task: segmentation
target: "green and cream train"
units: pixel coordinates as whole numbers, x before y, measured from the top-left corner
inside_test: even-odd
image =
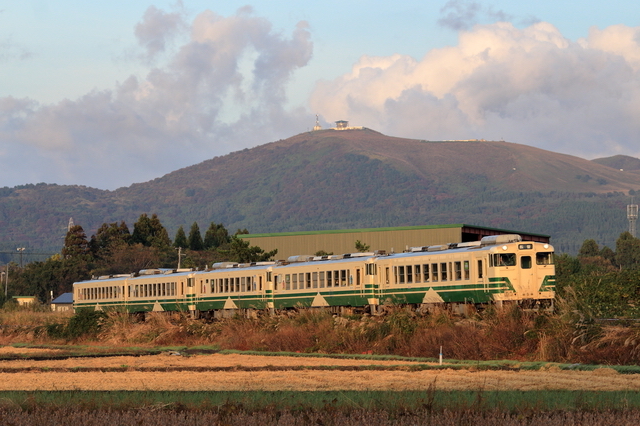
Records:
[[[258,311],[272,312],[294,308],[324,307],[336,312],[357,311],[380,312],[384,306],[410,306],[423,310],[436,306],[446,306],[461,312],[471,305],[517,303],[527,308],[546,308],[552,305],[555,292],[554,252],[551,245],[539,242],[523,241],[519,235],[485,236],[482,241],[413,248],[403,253],[359,253],[323,256],[294,256],[285,261],[244,264],[220,263],[201,271],[152,269],[129,275],[110,276],[74,283],[74,308],[79,309],[106,310],[111,309],[134,313],[161,311],[184,311],[196,316],[223,317],[238,313],[249,314]]]

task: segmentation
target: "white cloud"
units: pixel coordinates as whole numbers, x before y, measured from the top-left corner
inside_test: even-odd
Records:
[[[490,25],[476,25],[471,31],[460,32],[458,45],[430,51],[419,61],[405,55],[395,55],[388,57],[362,57],[353,67],[352,71],[332,81],[322,81],[317,84],[310,101],[312,108],[329,120],[347,119],[354,125],[362,125],[395,135],[432,140],[460,138],[503,139],[588,157],[613,155],[617,153],[639,156],[640,114],[640,57],[639,28],[616,26],[602,30],[592,29],[587,38],[575,42],[565,39],[552,24],[540,22],[520,30],[509,23],[502,22]]]
[[[188,24],[180,12],[170,13],[151,7],[136,28],[144,59],[150,61],[162,53],[169,58],[168,62],[151,70],[145,78],[130,76],[112,90],[94,91],[74,100],[66,100],[50,105],[40,105],[28,99],[0,98],[0,157],[3,164],[17,164],[22,171],[18,174],[11,166],[0,169],[0,182],[6,185],[45,181],[66,184],[82,184],[109,189],[151,179],[185,166],[225,153],[290,135],[293,128],[305,129],[301,121],[310,119],[299,110],[285,110],[285,87],[293,72],[307,64],[312,54],[312,43],[305,23],[301,22],[288,36],[274,31],[267,20],[254,16],[249,8],[240,9],[236,15],[224,17],[207,10],[199,15]],[[182,28],[189,28],[191,36],[185,43],[174,48],[170,42]],[[236,108],[236,114],[224,114],[228,108]],[[224,117],[236,117],[231,122]],[[234,100],[229,107],[227,99]]]

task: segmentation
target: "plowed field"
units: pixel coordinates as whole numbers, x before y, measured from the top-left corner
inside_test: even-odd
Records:
[[[591,390],[595,391],[640,390],[640,375],[622,375],[611,369],[604,368],[589,372],[579,371],[564,371],[554,367],[540,371],[415,370],[418,364],[410,362],[361,360],[324,358],[219,354],[185,356],[167,353],[160,355],[89,358],[73,358],[58,360],[18,360],[0,361],[0,391],[15,390],[181,390],[195,391],[290,390],[296,391],[331,390],[425,390],[432,386],[440,390]],[[0,352],[16,352],[27,355],[41,352],[37,349],[19,349],[4,346]]]

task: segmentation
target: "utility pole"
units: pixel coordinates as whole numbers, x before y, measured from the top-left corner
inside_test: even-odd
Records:
[[[181,257],[187,255],[181,253],[182,247],[179,247],[177,248],[178,252],[178,265],[177,269],[179,270],[181,267]]]

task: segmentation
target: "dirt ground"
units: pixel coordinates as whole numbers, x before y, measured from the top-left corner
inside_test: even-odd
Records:
[[[60,360],[16,360],[0,361],[0,391],[9,390],[171,390],[198,391],[287,390],[300,391],[323,390],[426,390],[432,385],[441,390],[589,390],[598,391],[629,390],[640,391],[640,375],[622,375],[611,369],[603,368],[591,372],[561,371],[556,366],[543,371],[524,371],[410,370],[411,362],[333,359],[329,358],[264,356],[221,354],[184,356],[179,354],[139,356],[121,356],[101,358],[75,358]],[[407,366],[406,370],[371,370],[349,371],[348,368],[374,366]],[[43,353],[40,349],[1,347],[0,353],[17,353],[24,354]],[[127,371],[113,372],[97,371],[79,372],[72,369],[95,368],[123,368]],[[255,368],[278,367],[277,371],[245,371]],[[171,372],[147,371],[155,368],[172,368]],[[207,371],[207,368],[228,367],[226,371]],[[346,368],[341,370],[322,370],[329,366]],[[286,370],[282,367],[301,367],[305,370]],[[193,369],[199,371],[179,371]]]

